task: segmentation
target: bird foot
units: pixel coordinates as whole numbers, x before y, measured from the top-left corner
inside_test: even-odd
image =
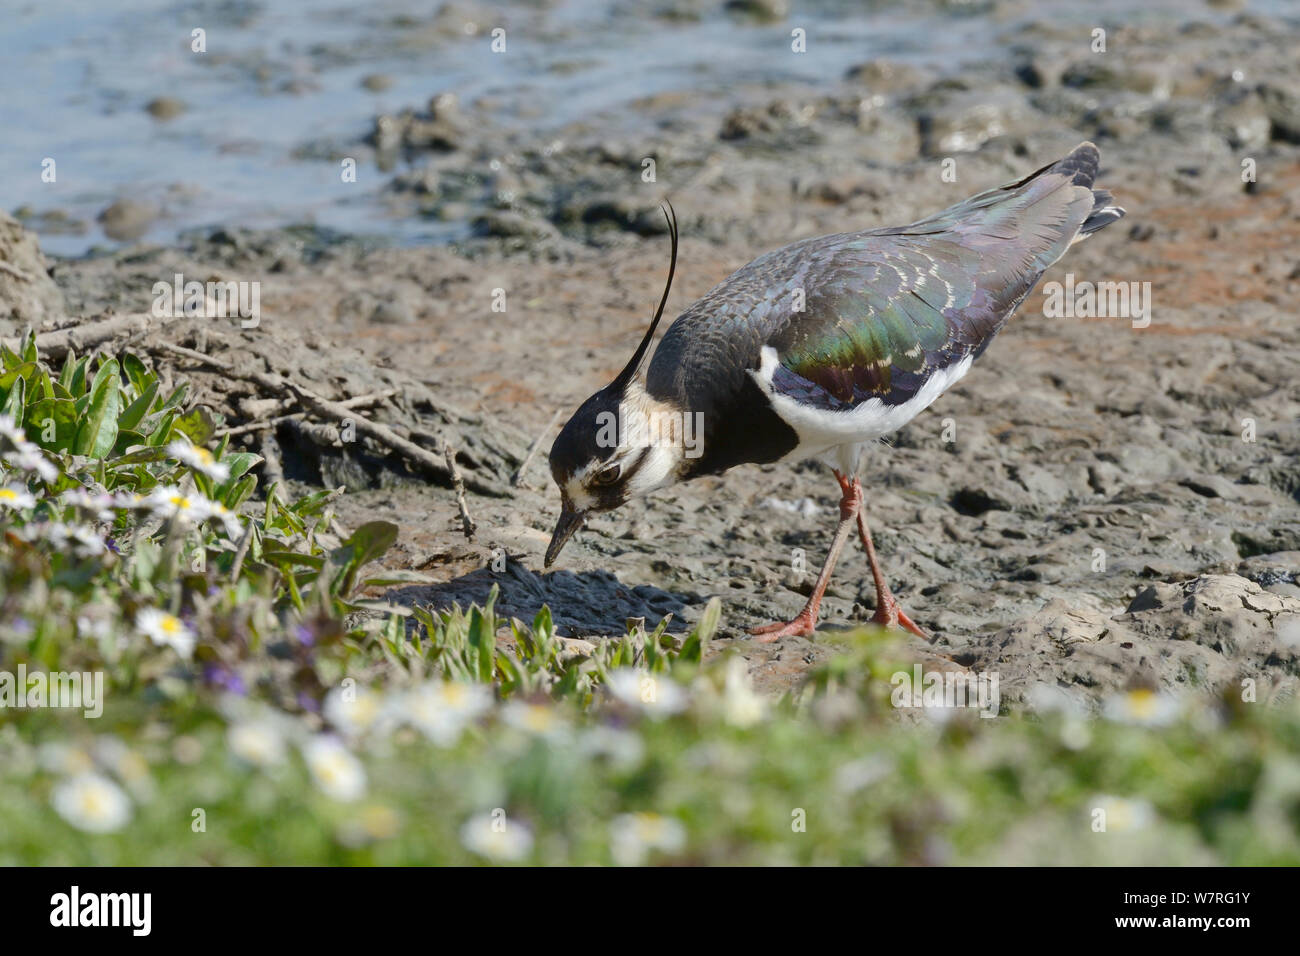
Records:
[[[760,627],[750,629],[749,633],[757,638],[758,643],[771,643],[786,637],[811,637],[815,632],[816,616],[805,611],[789,622],[778,622]]]
[[[872,618],[873,623],[883,627],[896,628],[900,627],[932,643],[932,638],[910,619],[910,618],[892,597],[887,601],[883,602]]]

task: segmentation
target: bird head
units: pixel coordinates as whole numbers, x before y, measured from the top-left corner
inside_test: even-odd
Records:
[[[672,440],[663,440],[667,431],[656,424],[666,409],[648,396],[638,374],[664,310],[675,270],[678,241],[677,226],[670,204],[665,210],[671,238],[671,263],[665,290],[651,324],[635,354],[615,380],[588,398],[564,426],[548,454],[551,472],[561,494],[561,512],[545,556],[545,567],[549,567],[589,514],[616,509],[628,501],[671,483],[680,454]]]

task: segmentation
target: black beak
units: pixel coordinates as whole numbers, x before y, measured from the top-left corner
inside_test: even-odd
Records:
[[[569,539],[585,522],[586,513],[575,510],[567,501],[563,504],[561,514],[556,525],[549,545],[545,554],[544,567],[549,568],[555,560]]]

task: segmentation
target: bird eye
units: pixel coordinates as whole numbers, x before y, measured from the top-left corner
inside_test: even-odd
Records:
[[[592,484],[598,486],[606,486],[614,484],[619,478],[621,473],[621,465],[616,464],[605,468],[595,474],[591,480]]]

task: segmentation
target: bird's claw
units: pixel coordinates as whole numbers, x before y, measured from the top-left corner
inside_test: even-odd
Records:
[[[891,600],[877,609],[872,619],[873,623],[883,627],[896,628],[900,627],[929,642],[933,640],[928,634],[917,625],[910,618],[895,601]]]
[[[794,619],[788,622],[779,622],[750,629],[749,634],[756,637],[758,643],[770,643],[788,637],[811,637],[815,632],[815,620],[813,616],[802,613]]]

